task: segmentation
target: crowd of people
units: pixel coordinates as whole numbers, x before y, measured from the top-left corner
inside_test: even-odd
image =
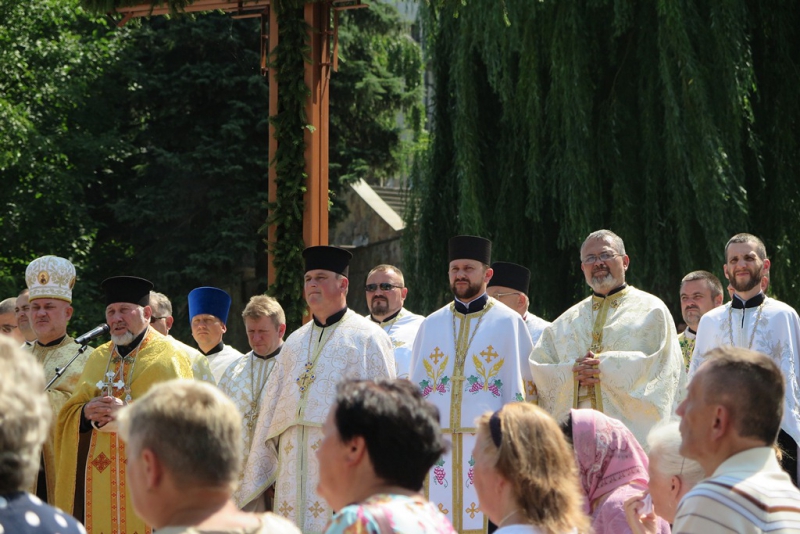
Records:
[[[766,295],[770,265],[764,243],[750,234],[735,234],[726,245],[724,272],[732,299],[724,305],[721,281],[707,270],[688,273],[678,287],[685,330],[681,332],[661,299],[625,283],[630,261],[621,238],[607,229],[590,233],[580,248],[580,266],[592,294],[549,323],[529,312],[530,269],[510,262],[492,262],[491,241],[475,235],[449,239],[449,281],[454,299],[425,318],[404,308],[409,290],[399,267],[383,264],[369,271],[364,288],[370,313],[363,317],[348,308],[350,251],[326,245],[304,250],[304,292],[311,320],[288,336],[281,304],[267,295],[253,296],[241,313],[251,350],[244,355],[223,341],[233,301],[227,292],[215,287],[197,287],[187,296],[194,348],[171,337],[172,303],[146,279],[117,275],[102,281],[108,325],[73,339],[67,332],[76,280],[75,267],[65,258],[44,255],[29,264],[23,292],[0,303],[0,423],[0,532],[181,533],[503,533],[800,532],[800,492],[797,488],[800,429],[800,319],[793,308]],[[112,341],[89,346],[108,332]]]

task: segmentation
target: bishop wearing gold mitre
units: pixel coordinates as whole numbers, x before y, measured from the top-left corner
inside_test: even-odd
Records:
[[[67,363],[78,354],[79,347],[67,333],[67,325],[73,314],[72,294],[76,279],[76,269],[68,259],[50,255],[38,258],[30,263],[26,271],[26,283],[29,291],[30,321],[37,338],[30,348],[37,360],[44,368],[46,381],[50,382],[56,375],[57,369],[63,369],[63,373],[50,387],[47,392],[54,417],[58,414],[64,404],[74,391],[92,348],[88,348],[67,367]],[[56,467],[54,441],[56,427],[52,427],[42,449],[43,466],[33,492],[50,503],[55,501]]]
[[[538,393],[538,404],[558,420],[565,418],[571,408],[593,408],[623,422],[643,445],[646,437],[653,425],[672,414],[679,398],[685,390],[686,374],[673,320],[665,304],[656,297],[626,284],[625,275],[630,261],[621,238],[609,230],[600,230],[588,235],[581,248],[581,268],[594,294],[570,308],[545,329],[530,358],[531,370]]]

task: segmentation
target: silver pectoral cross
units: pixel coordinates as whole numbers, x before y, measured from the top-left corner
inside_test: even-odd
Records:
[[[96,387],[101,390],[105,389],[106,396],[113,396],[113,388],[119,389],[124,387],[125,385],[124,381],[121,379],[115,382],[113,380],[116,373],[110,371],[105,374],[106,380],[101,380],[96,383]]]

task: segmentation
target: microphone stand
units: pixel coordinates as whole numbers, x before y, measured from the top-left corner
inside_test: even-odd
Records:
[[[49,391],[50,387],[59,379],[70,365],[81,355],[85,352],[88,347],[88,341],[80,347],[78,351],[66,365],[62,367],[56,367],[55,375],[49,382],[46,386],[44,391]]]

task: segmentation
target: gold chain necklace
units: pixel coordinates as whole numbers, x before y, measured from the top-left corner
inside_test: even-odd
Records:
[[[257,418],[258,400],[262,397],[263,391],[266,384],[266,376],[268,376],[267,370],[272,358],[263,360],[264,368],[263,366],[265,376],[263,380],[259,380],[260,384],[258,394],[256,393],[255,382],[255,365],[261,360],[253,350],[250,363],[250,383],[251,399],[249,405],[249,412],[244,416],[247,421],[247,426],[251,433]]]
[[[303,398],[310,387],[316,379],[316,375],[312,373],[315,367],[321,353],[328,340],[330,339],[337,328],[348,319],[347,314],[341,320],[331,327],[329,332],[325,339],[319,343],[316,349],[312,352],[311,348],[313,344],[314,324],[310,327],[309,340],[308,357],[302,373],[295,381],[300,390],[301,399]],[[325,328],[323,326],[323,336]]]
[[[763,308],[766,302],[766,296],[758,307],[757,314],[753,327],[750,338],[749,343],[747,348],[751,350],[753,344],[755,335],[758,327],[758,323],[760,319],[762,314]],[[732,312],[733,308],[732,304],[729,308],[729,331],[730,345],[734,346],[732,319]],[[744,315],[746,308],[743,308],[743,315]]]

